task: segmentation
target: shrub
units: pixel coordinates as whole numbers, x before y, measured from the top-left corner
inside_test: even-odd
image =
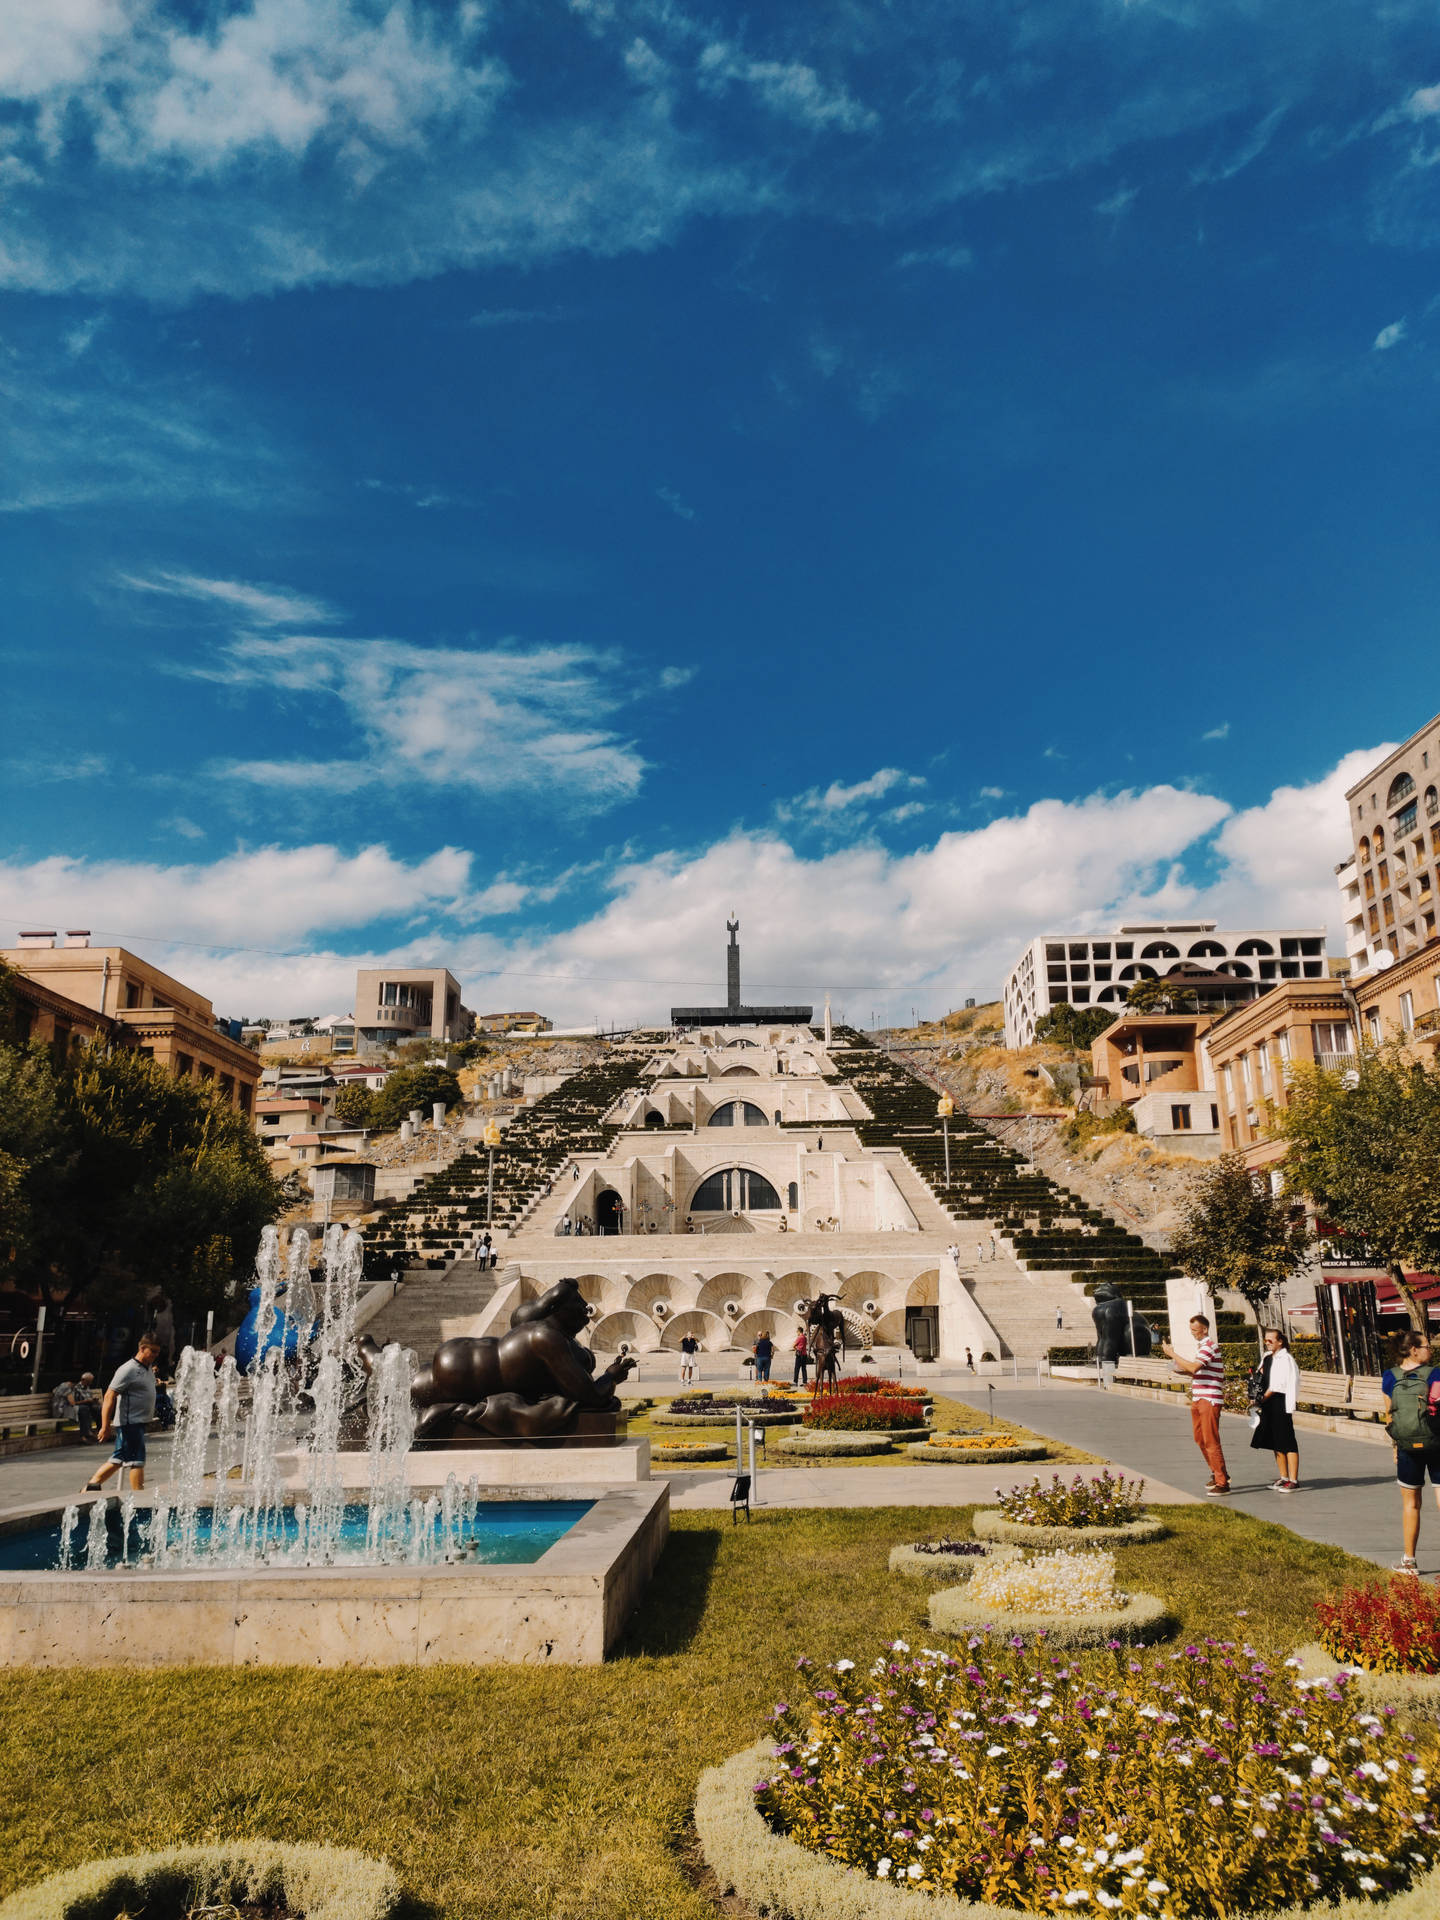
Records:
[[[1051,1365],[1081,1366],[1093,1365],[1096,1354],[1095,1346],[1067,1346],[1061,1345],[1048,1348],[1048,1357]]]
[[[985,1429],[963,1433],[949,1432],[931,1435],[929,1442],[931,1446],[959,1451],[985,1451],[1011,1448],[1020,1443],[1015,1435],[1007,1432]]]
[[[1057,1473],[1048,1487],[1043,1487],[1038,1475],[1029,1485],[1013,1485],[1006,1493],[997,1488],[1000,1515],[1010,1521],[1026,1525],[1077,1527],[1124,1525],[1139,1519],[1143,1510],[1144,1480],[1134,1481],[1106,1470],[1094,1478],[1076,1474],[1068,1486]]]
[[[975,1571],[970,1583],[968,1598],[1003,1613],[1090,1613],[1112,1611],[1124,1605],[1127,1596],[1115,1592],[1115,1565],[1112,1553],[1059,1550],[1050,1553],[993,1561]]]
[[[958,1540],[947,1536],[931,1541],[915,1543],[913,1550],[918,1553],[962,1557],[985,1556],[991,1551],[983,1543],[973,1540]]]
[[[1431,1785],[1440,1756],[1436,1731],[1402,1731],[1360,1708],[1345,1676],[1316,1685],[1240,1646],[1211,1642],[1147,1661],[1119,1648],[1081,1660],[978,1631],[958,1658],[896,1642],[866,1673],[846,1659],[819,1671],[801,1660],[801,1704],[775,1709],[775,1766],[755,1787],[756,1804],[772,1828],[840,1863],[910,1888],[1039,1912],[1103,1909],[1175,1920],[1323,1903],[1402,1889],[1440,1859],[1440,1836]]]
[[[919,1388],[903,1384],[899,1381],[875,1376],[841,1376],[837,1380],[833,1391],[844,1394],[882,1394],[888,1397],[924,1398]]]
[[[1374,1672],[1440,1674],[1440,1596],[1413,1576],[1395,1575],[1386,1586],[1377,1584],[1344,1589],[1338,1596],[1321,1600],[1316,1606],[1321,1643],[1332,1658]]]
[[[707,1391],[674,1398],[665,1410],[672,1413],[685,1414],[715,1413],[732,1417],[737,1406],[743,1411],[793,1411],[794,1400],[767,1395],[729,1394],[715,1395]]]
[[[875,1395],[842,1394],[836,1393],[818,1397],[804,1415],[803,1423],[806,1429],[815,1431],[848,1432],[886,1431],[898,1428],[922,1429],[925,1424],[922,1403],[915,1397],[892,1398]]]

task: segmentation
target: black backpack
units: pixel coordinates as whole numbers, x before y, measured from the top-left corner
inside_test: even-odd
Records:
[[[1247,1404],[1253,1409],[1258,1409],[1263,1401],[1265,1389],[1264,1384],[1264,1361],[1256,1364],[1247,1376],[1246,1387]]]

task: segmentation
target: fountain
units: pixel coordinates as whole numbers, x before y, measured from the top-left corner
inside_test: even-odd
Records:
[[[647,1581],[669,1526],[666,1483],[566,1484],[533,1453],[524,1460],[417,1450],[416,1366],[412,1353],[356,1340],[365,1248],[360,1234],[333,1225],[325,1232],[313,1281],[309,1236],[266,1229],[257,1256],[243,1372],[234,1359],[186,1347],[177,1370],[169,1481],[152,1490],[74,1502],[58,1514],[40,1509],[0,1512],[0,1664],[295,1662],[324,1665],[443,1660],[601,1659]]]

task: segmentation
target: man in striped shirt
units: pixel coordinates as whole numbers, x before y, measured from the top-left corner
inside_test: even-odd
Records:
[[[1190,1318],[1190,1328],[1197,1345],[1197,1358],[1193,1361],[1179,1358],[1168,1343],[1162,1343],[1162,1351],[1177,1369],[1191,1376],[1191,1405],[1193,1437],[1211,1471],[1211,1479],[1204,1492],[1211,1497],[1230,1493],[1230,1481],[1220,1439],[1219,1417],[1223,1399],[1223,1360],[1217,1343],[1211,1335],[1210,1323],[1207,1317],[1197,1314]]]

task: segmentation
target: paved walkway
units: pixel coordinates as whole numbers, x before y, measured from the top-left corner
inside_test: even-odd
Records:
[[[823,1508],[972,1505],[993,1503],[996,1486],[1007,1486],[1044,1466],[1025,1465],[981,1466],[913,1465],[820,1468],[788,1467],[761,1468],[753,1503],[757,1508]],[[672,1510],[728,1508],[734,1472],[670,1473]],[[1151,1480],[1146,1495],[1157,1504],[1190,1504],[1196,1495]]]

